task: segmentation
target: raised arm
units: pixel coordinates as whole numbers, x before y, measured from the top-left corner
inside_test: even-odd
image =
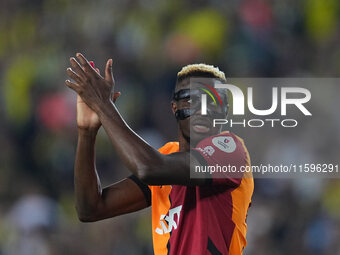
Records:
[[[141,138],[128,126],[119,113],[112,99],[112,89],[114,85],[114,81],[111,67],[106,69],[105,77],[112,77],[108,79],[99,75],[82,54],[78,53],[77,57],[81,65],[77,62],[75,58],[71,58],[70,61],[72,68],[68,68],[67,73],[74,81],[67,80],[66,85],[78,93],[90,108],[97,113],[103,126],[120,158],[132,173],[145,183],[152,185],[180,184],[185,185],[196,185],[206,183],[201,179],[190,179],[190,167],[201,164],[193,157],[190,157],[189,152],[184,152],[174,153],[168,156],[160,153],[149,145]],[[108,63],[111,63],[109,59]]]
[[[95,142],[96,132],[85,130],[79,130],[78,141],[75,165],[74,174],[75,193],[77,214],[79,219],[84,222],[88,222],[100,220],[140,210],[149,206],[150,204],[142,190],[133,179],[127,178],[119,182],[113,184],[105,188],[102,188],[95,164]]]
[[[95,143],[97,132],[101,124],[98,115],[87,106],[82,99],[78,95],[77,100],[77,114],[78,136],[78,140],[74,172],[75,195],[76,201],[76,208],[80,221],[95,221],[135,211],[148,207],[149,203],[141,188],[136,184],[136,180],[128,178],[103,189],[100,182],[96,168],[95,159]],[[119,93],[115,93],[113,101],[119,96]]]

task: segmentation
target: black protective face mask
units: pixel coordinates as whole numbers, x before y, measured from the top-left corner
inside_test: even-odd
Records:
[[[183,120],[193,115],[201,109],[201,95],[206,93],[200,89],[183,89],[176,92],[173,96],[173,100],[176,101],[185,100],[190,101],[190,108],[180,109],[175,112],[175,117],[176,115],[177,120]],[[227,114],[228,110],[228,105],[227,94],[221,92],[217,94],[220,96],[221,103],[220,101],[218,106],[215,100],[213,103],[211,99],[207,105],[207,114],[210,118],[214,119],[225,118]]]

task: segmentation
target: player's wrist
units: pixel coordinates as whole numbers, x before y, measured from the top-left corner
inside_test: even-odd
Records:
[[[110,100],[106,100],[108,101],[101,102],[101,103],[96,110],[96,112],[98,115],[100,119],[105,118],[110,118],[115,119],[117,115],[117,111],[114,105],[114,102]]]
[[[98,127],[78,127],[78,134],[79,136],[92,137],[96,137],[97,134],[100,127],[100,126]]]

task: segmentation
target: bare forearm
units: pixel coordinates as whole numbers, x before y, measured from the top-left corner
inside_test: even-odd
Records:
[[[90,214],[96,207],[100,199],[101,195],[101,188],[99,178],[95,166],[95,143],[96,135],[97,131],[84,130],[80,129],[78,135],[78,141],[75,164],[74,174],[74,178],[76,201],[76,206],[78,215],[82,217],[86,217],[86,214]]]
[[[101,122],[113,145],[120,158],[124,163],[130,170],[135,175],[142,179],[147,173],[144,171],[151,170],[150,166],[156,166],[162,164],[162,155],[148,144],[132,130],[130,128],[125,122],[113,104],[105,104],[98,112]]]
[[[153,148],[135,133],[129,127],[124,121],[115,107],[114,104],[108,104],[97,111],[102,124],[120,158],[130,170],[134,174],[145,183],[151,185],[166,185],[170,184],[185,185],[202,185],[204,180],[190,180],[190,167],[198,164],[198,162],[191,162],[193,159],[188,152],[175,153],[171,155],[163,155]]]
[[[120,115],[112,101],[116,99],[120,92],[112,94],[115,86],[112,74],[112,60],[108,60],[105,70],[105,78],[100,75],[90,64],[88,60],[81,54],[77,52],[76,56],[80,64],[72,57],[70,61],[72,68],[67,68],[67,73],[73,81],[66,80],[66,85],[76,92],[81,97],[82,101],[98,115],[100,123],[102,124],[120,158],[129,169],[134,174],[145,183],[154,185],[171,184],[191,184],[189,172],[191,166],[189,152],[182,152],[172,156],[163,155],[149,145],[129,128]],[[91,188],[90,194],[100,194],[100,187],[92,182],[85,178],[85,180],[80,180],[79,197],[84,198],[85,187],[84,183],[88,183]],[[87,172],[92,180],[97,178],[94,166],[94,149],[92,154],[87,156],[93,156],[90,162],[92,168]],[[86,159],[81,157],[77,161],[80,165],[77,169],[85,166]],[[79,174],[80,178],[84,178],[84,176]],[[97,189],[97,193],[92,191]]]

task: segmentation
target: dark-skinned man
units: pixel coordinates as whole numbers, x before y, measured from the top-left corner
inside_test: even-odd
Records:
[[[76,208],[80,220],[86,222],[100,220],[140,210],[152,205],[152,226],[154,255],[223,254],[241,254],[246,244],[246,217],[253,191],[253,179],[248,173],[236,176],[204,174],[204,178],[191,178],[189,174],[199,167],[217,165],[232,165],[238,168],[250,165],[250,158],[242,139],[229,132],[221,132],[221,126],[214,126],[206,119],[214,115],[227,117],[227,109],[208,105],[208,116],[202,116],[200,108],[192,106],[200,104],[201,90],[191,84],[192,78],[203,78],[211,84],[226,82],[225,75],[218,68],[203,64],[187,65],[178,73],[174,96],[171,104],[172,110],[177,119],[178,142],[169,142],[157,151],[136,134],[126,123],[115,106],[115,101],[121,93],[113,91],[115,85],[112,73],[112,59],[107,61],[103,78],[81,53],[77,53],[75,58],[70,59],[71,66],[66,72],[73,81],[67,80],[66,85],[78,94],[77,107],[78,141],[75,164],[75,180]],[[133,174],[129,177],[105,188],[101,187],[95,164],[95,142],[97,131],[102,124],[120,159]],[[215,90],[217,98],[224,100],[223,104],[227,106],[227,93]]]

